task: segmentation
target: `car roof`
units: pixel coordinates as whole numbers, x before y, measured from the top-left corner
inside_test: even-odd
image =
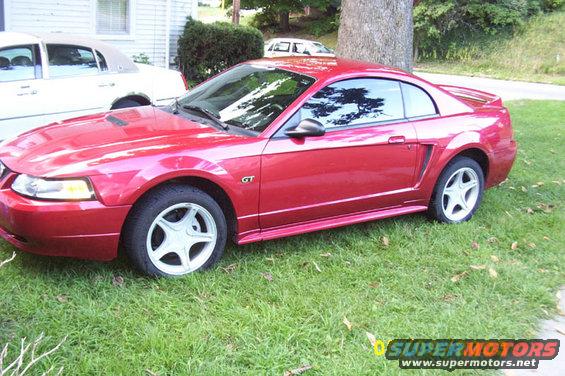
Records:
[[[251,64],[283,69],[310,76],[320,80],[333,76],[350,73],[360,73],[364,72],[377,73],[391,73],[404,76],[413,76],[402,70],[368,62],[330,57],[278,57],[276,58],[266,58],[249,62]]]
[[[281,42],[300,43],[310,43],[308,44],[317,43],[321,43],[319,42],[310,40],[295,38],[274,38],[269,41],[269,43],[276,42]]]
[[[22,33],[16,32],[0,32],[0,48],[10,46],[26,44],[39,43],[40,39],[36,36],[29,34]]]
[[[109,70],[123,73],[132,72],[137,72],[138,69],[131,59],[114,47],[108,44],[95,39],[82,36],[78,36],[60,33],[33,34],[29,33],[0,32],[0,48],[16,45],[42,43],[55,44],[82,45],[100,51],[106,60]]]

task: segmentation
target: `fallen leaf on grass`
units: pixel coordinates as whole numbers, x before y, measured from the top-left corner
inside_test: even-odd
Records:
[[[119,276],[113,276],[112,280],[112,284],[115,286],[121,287],[124,283],[124,279],[123,277],[118,275]]]
[[[498,241],[498,239],[497,238],[493,236],[493,237],[488,238],[487,241],[489,243],[497,243]]]
[[[498,263],[499,261],[499,257],[498,257],[495,255],[491,255],[490,257],[493,262]]]
[[[347,319],[348,318],[344,316],[343,320],[342,321],[345,326],[346,326],[349,331],[351,331],[352,330],[352,326],[351,322]]]
[[[480,247],[479,243],[478,243],[475,241],[474,240],[471,244],[471,246],[473,249],[477,249],[477,251]]]
[[[521,186],[522,193],[523,192],[525,193],[528,192],[527,188],[523,186]]]
[[[158,376],[158,374],[148,369],[145,370],[148,376]]]
[[[369,340],[372,346],[374,347],[376,342],[376,338],[372,333],[366,332],[367,337]]]
[[[301,367],[291,370],[285,371],[284,376],[289,376],[300,375],[309,370],[313,368],[311,365],[302,365]]]
[[[536,244],[532,242],[531,242],[527,244],[529,245],[528,246],[533,249],[536,248]]]
[[[235,263],[234,263],[222,268],[224,272],[230,274],[234,272],[237,268],[239,266]]]
[[[526,213],[529,214],[534,214],[534,210],[528,207],[526,210]]]
[[[319,255],[322,257],[331,257],[332,255],[332,254],[328,252],[329,253],[325,253]]]
[[[498,274],[495,269],[491,268],[489,268],[489,273],[490,277],[495,278],[499,277],[498,276]]]
[[[390,243],[390,241],[388,237],[387,236],[383,236],[382,238],[382,242],[385,247],[388,247]]]
[[[451,281],[455,283],[459,281],[467,275],[470,273],[468,271],[464,271],[451,277]]]
[[[442,297],[442,299],[443,301],[448,302],[453,302],[456,298],[456,296],[452,294],[447,294]]]
[[[322,272],[321,268],[320,268],[316,262],[312,262],[318,272]]]
[[[513,242],[511,245],[511,250],[516,250],[518,247],[518,242]]]
[[[275,258],[273,257],[267,257],[266,260],[272,262],[270,263],[274,263],[275,262]]]
[[[556,205],[550,204],[540,203],[540,204],[536,206],[545,213],[548,214],[552,213],[555,206]]]
[[[68,296],[63,294],[59,295],[55,298],[61,303],[66,303],[68,300]]]
[[[375,289],[380,287],[380,283],[376,282],[373,282],[369,284],[369,287]]]
[[[271,273],[266,272],[262,272],[261,274],[264,278],[270,282],[274,281],[273,280],[273,277]]]
[[[486,265],[470,265],[470,268],[476,270],[482,270],[486,269]]]
[[[543,239],[547,241],[551,240],[550,239],[548,236],[544,236]]]

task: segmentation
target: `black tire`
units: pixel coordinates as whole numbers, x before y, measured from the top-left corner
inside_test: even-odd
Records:
[[[434,219],[444,223],[460,223],[470,220],[480,205],[484,191],[484,174],[480,165],[474,160],[467,157],[460,156],[453,159],[445,168],[442,172],[437,182],[433,192],[432,199],[429,205],[428,214]],[[478,195],[475,203],[470,211],[462,218],[456,220],[449,218],[446,214],[444,199],[444,191],[449,179],[458,171],[466,168],[471,169],[475,172],[478,179]]]
[[[137,107],[142,106],[142,104],[134,100],[130,99],[121,99],[114,104],[111,109],[121,109],[133,107]]]
[[[180,274],[171,274],[164,272],[157,267],[149,257],[147,243],[150,229],[153,223],[160,213],[175,205],[183,203],[197,204],[207,210],[215,222],[217,235],[215,246],[209,259],[200,267],[194,271],[204,270],[210,268],[222,257],[226,243],[227,235],[227,225],[223,211],[213,198],[201,190],[189,186],[177,184],[171,184],[151,191],[145,195],[133,206],[122,231],[122,241],[126,254],[136,268],[143,273],[150,276],[165,277],[182,276],[190,273]]]

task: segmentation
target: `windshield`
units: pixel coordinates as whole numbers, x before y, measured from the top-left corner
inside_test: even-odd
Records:
[[[313,45],[315,48],[315,53],[334,53],[330,49],[326,47],[322,44],[317,42],[314,42]]]
[[[197,87],[179,100],[179,108],[194,107],[200,107],[213,114],[224,123],[260,133],[310,86],[315,82],[313,78],[284,70],[246,64],[234,68]]]

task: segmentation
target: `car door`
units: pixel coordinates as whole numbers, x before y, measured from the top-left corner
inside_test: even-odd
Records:
[[[405,119],[400,82],[374,78],[359,78],[340,81],[325,87],[312,97],[269,141],[262,156],[260,199],[260,222],[263,229],[335,216],[387,208],[402,205],[413,185],[417,152],[417,138],[412,124]],[[314,119],[326,126],[326,134],[319,137],[291,138],[284,136],[284,130],[293,128],[303,119]]]
[[[46,117],[51,121],[89,114],[107,110],[115,97],[116,86],[109,74],[100,67],[101,61],[95,57],[95,51],[91,48],[86,46],[65,44],[48,44],[46,46],[48,62],[48,87],[49,97],[44,100],[48,106]]]
[[[7,47],[0,49],[0,97],[2,101],[0,108],[0,140],[11,137],[38,126],[42,125],[45,108],[44,104],[39,98],[43,91],[42,68],[40,49],[38,44],[33,44]]]

